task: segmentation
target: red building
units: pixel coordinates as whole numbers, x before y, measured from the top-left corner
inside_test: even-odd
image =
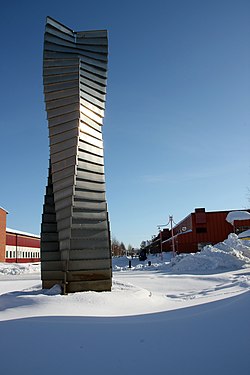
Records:
[[[250,228],[250,219],[246,220],[240,220],[234,221],[234,226],[226,221],[228,213],[233,211],[226,211],[206,212],[204,208],[196,208],[194,212],[191,213],[177,224],[173,227],[173,238],[169,229],[165,229],[155,238],[150,246],[150,251],[152,252],[169,251],[173,251],[173,246],[176,253],[187,253],[196,252],[202,249],[205,245],[209,244],[213,245],[226,239],[230,233],[234,232],[238,234]],[[245,211],[250,212],[250,210],[246,210]]]
[[[6,228],[6,221],[7,211],[0,207],[0,262],[14,262],[18,263],[31,262],[35,262],[40,261],[40,236],[12,229]]]
[[[0,208],[0,262],[4,262],[5,260],[6,241],[6,223],[7,211],[1,207]]]

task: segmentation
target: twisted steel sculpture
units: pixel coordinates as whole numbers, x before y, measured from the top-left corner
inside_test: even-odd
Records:
[[[63,288],[64,293],[80,291],[107,291],[111,289],[112,277],[110,235],[105,189],[102,130],[105,105],[107,74],[108,41],[106,30],[76,32],[47,16],[44,41],[43,76],[45,100],[49,130],[50,152],[50,162],[48,180],[43,208],[41,231],[41,273],[43,288],[50,288],[56,284],[60,284]]]

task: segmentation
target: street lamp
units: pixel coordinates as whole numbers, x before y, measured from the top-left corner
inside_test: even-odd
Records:
[[[172,246],[173,256],[175,256],[175,243],[174,238],[173,223],[173,216],[169,216],[169,220],[170,224],[171,232]]]
[[[164,227],[168,225],[169,224],[165,224],[161,225],[157,225],[159,232],[160,246],[161,260],[163,260],[162,247],[162,236],[161,227]]]

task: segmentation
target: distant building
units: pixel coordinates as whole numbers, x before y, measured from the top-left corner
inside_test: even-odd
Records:
[[[40,261],[40,236],[12,229],[6,228],[6,219],[8,212],[0,206],[0,262],[11,262],[15,263],[34,262]]]
[[[231,224],[226,219],[229,212],[233,212],[232,210],[228,211],[205,212],[205,208],[196,208],[194,212],[191,213],[173,227],[173,238],[170,230],[166,228],[159,233],[152,241],[152,243],[148,246],[148,250],[152,253],[159,253],[161,250],[166,252],[173,251],[173,246],[176,253],[190,253],[199,251],[206,245],[211,244],[213,245],[226,239],[230,233],[234,232],[234,233],[239,234],[244,231],[250,229],[250,219],[240,220],[236,220]],[[243,210],[247,212],[250,212],[250,210]]]

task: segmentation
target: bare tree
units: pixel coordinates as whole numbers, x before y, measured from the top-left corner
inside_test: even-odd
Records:
[[[124,244],[123,243],[118,241],[115,236],[113,236],[111,242],[112,257],[113,256],[121,256],[125,254],[126,253],[126,249]]]

